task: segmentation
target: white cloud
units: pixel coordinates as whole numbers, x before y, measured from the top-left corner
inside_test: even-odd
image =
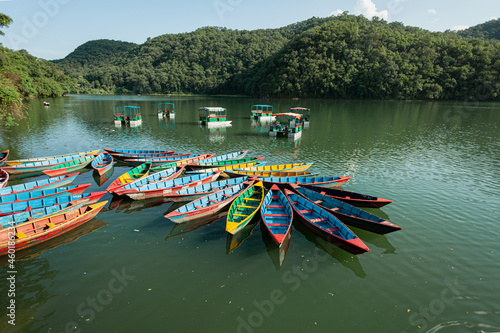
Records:
[[[434,9],[428,9],[428,13],[435,15],[437,14],[437,11]]]
[[[337,16],[342,14],[343,12],[344,14],[344,11],[340,9],[337,9],[337,10],[330,13],[330,16]]]
[[[464,30],[469,28],[469,26],[461,25],[457,25],[459,26],[455,26],[450,29],[454,31]]]
[[[371,19],[372,17],[376,16],[385,20],[388,20],[388,12],[387,10],[377,11],[377,9],[374,3],[370,0],[357,0],[355,5],[354,8],[354,12],[356,15],[360,15],[360,14],[366,17]]]

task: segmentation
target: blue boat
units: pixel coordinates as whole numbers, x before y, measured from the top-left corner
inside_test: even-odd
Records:
[[[285,194],[297,217],[302,221],[305,226],[319,236],[331,243],[353,254],[360,254],[371,250],[346,226],[341,221],[324,209],[302,196],[285,188]]]
[[[32,200],[37,199],[55,196],[74,194],[79,194],[85,191],[91,184],[87,183],[88,184],[77,185],[73,185],[65,187],[61,187],[55,188],[38,190],[34,191],[11,194],[0,196],[0,204]]]
[[[104,153],[100,153],[92,162],[92,164],[91,164],[94,169],[98,171],[99,175],[103,175],[109,171],[110,171],[113,166],[113,158],[109,153],[105,152]]]
[[[0,196],[17,193],[33,191],[42,189],[46,189],[59,187],[72,183],[78,175],[78,173],[74,173],[72,174],[56,177],[35,181],[30,182],[22,184],[18,184],[0,189]]]
[[[383,234],[403,229],[401,227],[393,223],[369,213],[363,210],[331,197],[302,187],[296,187],[295,191],[327,210],[336,217],[346,224],[381,234]]]
[[[2,169],[10,174],[36,173],[51,168],[55,166],[81,158],[82,154],[76,154],[54,159],[44,160],[32,162],[28,162],[14,165],[3,166]],[[10,162],[14,163],[14,161],[10,161]]]
[[[335,187],[339,186],[351,178],[349,177],[340,177],[318,176],[312,176],[284,177],[262,177],[258,176],[258,179],[261,180],[266,188],[270,188],[272,185],[276,184],[280,187],[290,183],[299,185],[303,184],[326,187]]]
[[[246,175],[245,177],[233,178],[214,182],[203,184],[198,186],[185,189],[174,192],[168,194],[164,194],[165,198],[171,201],[177,202],[190,201],[226,188],[248,181],[248,177]]]
[[[192,164],[196,165],[203,165],[210,164],[216,162],[229,160],[240,159],[244,158],[245,156],[248,152],[248,150],[243,150],[245,151],[241,151],[222,155],[216,156],[214,157],[201,160],[198,162]]]
[[[159,182],[161,182],[173,179],[179,176],[184,170],[185,166],[184,165],[179,167],[173,167],[150,175],[132,182],[114,191],[115,194],[122,195],[125,191],[140,187]]]
[[[4,162],[7,158],[8,158],[10,150],[9,152],[9,150],[5,150],[5,151],[0,152],[0,167]]]
[[[264,198],[261,208],[261,217],[265,226],[275,243],[280,247],[284,244],[285,240],[290,236],[293,217],[293,211],[289,203],[277,185],[273,185]]]

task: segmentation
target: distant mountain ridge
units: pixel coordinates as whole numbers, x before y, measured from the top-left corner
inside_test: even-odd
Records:
[[[500,40],[500,19],[494,19],[478,25],[457,32],[460,36],[487,39],[493,39]]]

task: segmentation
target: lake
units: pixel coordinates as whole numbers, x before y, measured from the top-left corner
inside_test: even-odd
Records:
[[[7,324],[8,288],[7,262],[1,262],[0,291],[3,300],[0,327],[5,332],[408,332],[500,332],[500,224],[500,103],[400,101],[363,101],[256,99],[235,97],[95,96],[68,96],[46,99],[52,104],[46,109],[38,98],[29,102],[29,117],[10,129],[0,131],[0,150],[11,149],[11,159],[52,155],[103,148],[176,150],[182,152],[223,154],[248,149],[248,156],[264,156],[267,164],[302,162],[315,163],[310,170],[326,176],[351,176],[343,189],[395,200],[388,206],[368,211],[401,226],[402,230],[384,236],[351,227],[372,251],[356,256],[321,240],[295,220],[287,251],[278,251],[258,221],[236,237],[229,237],[225,230],[225,216],[219,216],[199,224],[176,225],[162,216],[176,207],[168,202],[116,200],[109,193],[102,199],[111,201],[96,219],[61,237],[28,251],[14,263],[17,271],[15,284],[16,326]],[[254,104],[272,104],[275,111],[284,112],[295,106],[311,107],[311,121],[300,139],[269,138],[267,127],[250,120],[250,107]],[[227,108],[232,127],[210,130],[197,124],[198,107],[221,106]],[[140,128],[114,127],[113,106],[136,105],[142,108],[143,124]],[[115,166],[112,176],[103,185],[90,169],[77,177],[76,184],[92,183],[89,191],[103,190],[117,177],[131,168],[121,162]],[[155,106],[161,102],[174,102],[176,109],[176,119],[158,119]],[[10,184],[44,178],[18,179]]]

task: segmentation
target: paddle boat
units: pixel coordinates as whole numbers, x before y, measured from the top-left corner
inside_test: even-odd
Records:
[[[105,152],[104,152],[102,153],[101,153],[93,160],[91,164],[92,166],[101,176],[110,171],[113,166],[113,158],[109,153]]]
[[[269,136],[276,137],[286,137],[291,138],[295,140],[302,136],[303,124],[303,118],[301,114],[295,113],[280,113],[272,115],[277,119],[271,123],[269,131]]]
[[[303,224],[314,233],[331,243],[353,254],[360,254],[371,250],[346,226],[338,219],[327,211],[304,197],[285,188],[285,196],[292,207],[296,215]]]
[[[139,106],[113,106],[114,120],[114,124],[119,127],[123,125],[129,124],[130,127],[136,127],[142,125],[142,121],[141,110]]]
[[[279,188],[275,185],[273,185],[265,197],[262,204],[260,212],[263,223],[267,230],[278,247],[281,247],[291,232],[291,228],[293,217],[293,211],[288,201]]]
[[[303,115],[304,126],[307,127],[309,126],[310,114],[310,110],[309,108],[301,107],[292,107],[290,110],[290,112],[295,113],[299,113]]]
[[[234,235],[243,229],[253,218],[259,211],[264,199],[265,191],[262,182],[258,181],[244,191],[232,202],[227,215],[226,222],[226,231]]]
[[[231,126],[231,121],[227,121],[227,112],[226,108],[218,107],[200,107],[199,110],[199,124],[208,126],[209,127],[227,126]]]
[[[251,119],[254,119],[259,120],[265,122],[270,122],[274,120],[273,113],[273,106],[271,105],[252,105],[251,108]]]
[[[174,103],[170,103],[167,102],[163,103],[158,103],[157,106],[158,117],[161,118],[162,118],[164,115],[174,119],[175,115],[175,105]]]

